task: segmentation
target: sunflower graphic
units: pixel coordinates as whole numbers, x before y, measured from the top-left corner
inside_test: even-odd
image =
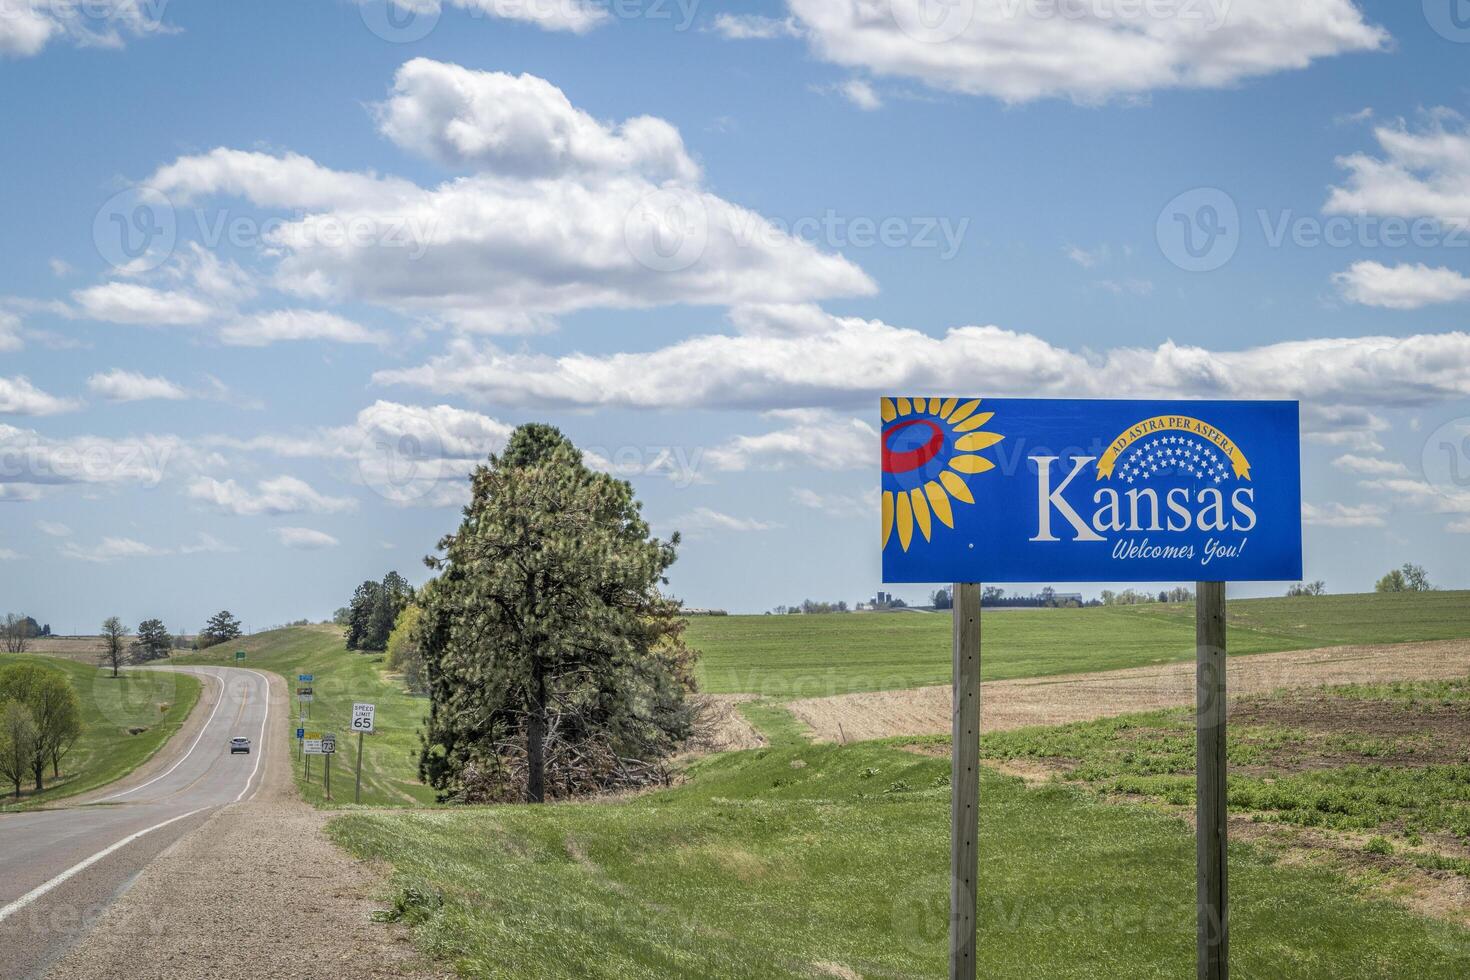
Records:
[[[927,542],[932,538],[934,520],[952,529],[955,523],[951,498],[967,504],[975,504],[966,477],[992,470],[996,464],[978,453],[1004,439],[1002,434],[981,429],[995,413],[979,411],[981,399],[962,402],[959,398],[919,398],[899,397],[881,399],[882,517],[882,539],[885,550],[893,537],[906,553],[914,539],[915,527]]]

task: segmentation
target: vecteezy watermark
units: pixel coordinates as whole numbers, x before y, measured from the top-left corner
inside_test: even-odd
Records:
[[[729,217],[732,232],[737,244],[742,246],[761,245],[771,248],[779,247],[785,240],[793,238],[812,245],[829,249],[904,248],[939,250],[939,259],[948,261],[958,254],[970,224],[969,217],[955,219],[939,216],[847,216],[829,208],[819,216],[805,216],[790,221],[764,217],[748,211],[734,211]]]
[[[146,487],[155,487],[161,484],[176,447],[173,443],[141,441],[115,442],[39,443],[0,447],[0,483],[59,484],[63,483],[110,484],[126,481]]]
[[[1424,16],[1434,31],[1446,39],[1458,43],[1470,43],[1470,0],[1422,0]]]
[[[1256,214],[1265,244],[1272,249],[1290,246],[1298,248],[1370,248],[1393,249],[1470,248],[1470,220],[1460,219],[1448,222],[1435,218],[1382,217],[1368,214],[1348,214],[1327,216],[1299,215],[1289,208],[1275,213],[1259,208]]]
[[[1230,196],[1218,188],[1204,187],[1186,191],[1169,201],[1160,212],[1156,222],[1156,240],[1164,256],[1181,269],[1193,272],[1206,272],[1221,268],[1233,257],[1240,243],[1241,231],[1238,208]]]
[[[1325,215],[1299,214],[1291,209],[1255,209],[1252,220],[1242,220],[1235,200],[1219,188],[1193,188],[1171,200],[1160,212],[1156,226],[1156,237],[1162,253],[1174,264],[1185,271],[1212,271],[1225,265],[1235,254],[1247,232],[1258,225],[1261,243],[1268,248],[1403,249],[1461,249],[1470,247],[1470,215],[1454,218],[1380,216],[1365,213]]]
[[[709,241],[709,213],[703,196],[697,192],[681,188],[663,188],[644,195],[625,215],[623,232],[626,246],[637,261],[648,269],[659,272],[675,272],[687,269],[696,263],[703,255]]]
[[[445,3],[461,8],[469,18],[494,17],[540,24],[548,27],[581,30],[610,19],[625,20],[670,21],[675,32],[687,31],[693,26],[700,0],[489,0],[357,0],[364,25],[375,35],[391,43],[410,43],[424,39],[438,26]]]
[[[653,445],[641,446],[626,445],[616,447],[590,446],[584,447],[584,456],[589,466],[621,478],[649,476],[667,479],[675,489],[685,489],[704,481],[700,472],[704,451],[702,447],[689,448],[681,445]]]
[[[1470,417],[1460,417],[1442,424],[1427,438],[1422,449],[1421,464],[1425,482],[1446,497],[1462,499],[1470,498]]]
[[[421,40],[430,34],[438,24],[442,10],[440,0],[360,0],[358,7],[364,25],[376,36],[391,43],[410,43]]]
[[[266,248],[387,248],[407,250],[410,260],[421,258],[432,242],[438,223],[434,216],[409,214],[355,214],[311,213],[299,209],[288,214],[262,216],[253,212],[202,208],[178,209],[169,197],[153,187],[137,186],[117,193],[102,204],[93,220],[93,240],[100,256],[114,268],[134,275],[156,269],[172,256],[180,239],[180,224],[193,234],[186,237],[213,252],[224,246],[247,250]]]
[[[905,35],[924,43],[945,43],[961,36],[975,19],[977,0],[857,0],[857,18],[863,26],[887,26],[886,21],[895,24]]]
[[[950,942],[949,926],[951,895],[951,880],[948,875],[934,874],[919,879],[895,893],[890,906],[890,922],[893,935],[911,952],[920,953],[948,947]],[[959,903],[974,901],[963,883],[955,883]]]
[[[33,29],[38,17],[59,26],[73,36],[96,43],[115,42],[119,31],[125,31],[141,35],[160,30],[169,0],[39,0],[0,0],[0,27],[8,21],[22,21]]]
[[[171,256],[177,241],[177,216],[170,200],[160,192],[151,188],[139,186],[119,192],[105,201],[94,216],[93,231],[94,244],[103,260],[115,268],[144,273],[156,268]]]
[[[370,431],[363,437],[354,454],[361,483],[391,503],[400,504],[448,502],[458,492],[468,500],[467,475],[474,465],[472,460],[449,458],[443,435],[435,425],[426,418],[417,419],[411,432]]]

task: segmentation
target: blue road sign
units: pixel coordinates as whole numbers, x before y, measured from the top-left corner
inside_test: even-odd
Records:
[[[296,738],[300,740],[304,739],[305,733],[305,729],[300,727],[296,731]]]
[[[302,674],[298,674],[298,681],[308,683],[313,681],[314,677],[312,674],[300,673]]]
[[[929,398],[882,398],[882,553],[884,582],[1073,582],[1297,580],[1302,573],[1299,404],[1285,401],[1183,401]]]

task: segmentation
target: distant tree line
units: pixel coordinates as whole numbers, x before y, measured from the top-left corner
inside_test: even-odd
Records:
[[[851,610],[845,599],[832,602],[805,599],[800,602],[789,606],[785,605],[777,605],[772,611],[775,615],[845,613]]]
[[[1286,592],[1286,597],[1314,597],[1321,596],[1326,594],[1325,582],[1321,579],[1310,582],[1297,583],[1289,587]]]
[[[1059,595],[1053,587],[1048,586],[1033,594],[1007,594],[1004,589],[994,586],[982,587],[981,606],[1031,608],[1066,608],[1101,605],[1099,600],[1082,601],[1079,597]]]

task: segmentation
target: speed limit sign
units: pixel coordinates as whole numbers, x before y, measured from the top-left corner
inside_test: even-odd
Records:
[[[351,726],[352,731],[359,733],[374,733],[375,705],[370,703],[353,703]]]

